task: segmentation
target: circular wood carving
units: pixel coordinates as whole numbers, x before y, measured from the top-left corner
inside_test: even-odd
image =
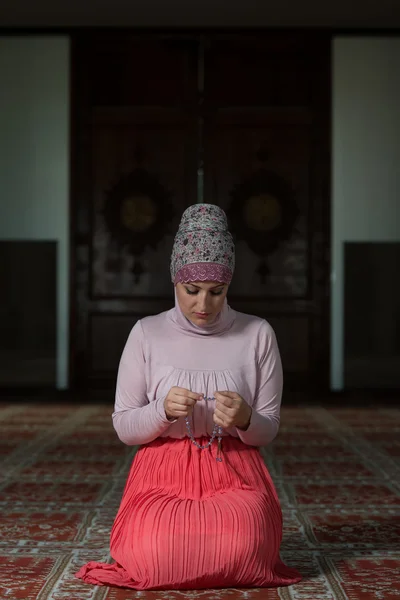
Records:
[[[168,231],[168,226],[173,216],[173,207],[170,201],[170,194],[159,181],[156,177],[143,168],[137,168],[132,172],[122,176],[118,181],[107,193],[103,213],[107,227],[112,237],[121,247],[128,248],[135,257],[140,256],[147,247],[155,248]]]
[[[257,171],[248,178],[238,184],[231,193],[231,202],[227,213],[232,232],[237,240],[244,240],[253,251],[260,257],[265,257],[276,249],[280,243],[291,236],[299,213],[292,188],[282,177],[270,171],[261,169]]]

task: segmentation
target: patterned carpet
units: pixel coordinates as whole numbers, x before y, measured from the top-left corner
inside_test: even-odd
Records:
[[[281,552],[287,563],[298,568],[304,576],[304,581],[296,586],[274,590],[214,590],[186,592],[137,592],[88,586],[72,575],[88,560],[108,561],[108,539],[134,450],[124,446],[117,440],[110,422],[111,408],[103,405],[65,406],[9,404],[0,406],[0,449],[1,459],[0,482],[0,600],[184,600],[188,599],[307,600],[392,600],[400,598],[400,411],[393,409],[358,409],[288,408],[283,411],[280,436],[263,454],[280,496],[284,514],[284,541]]]

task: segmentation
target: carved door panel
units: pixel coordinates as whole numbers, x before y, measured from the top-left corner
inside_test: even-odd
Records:
[[[205,198],[226,210],[236,242],[237,262],[235,276],[230,289],[230,303],[235,308],[267,318],[276,331],[282,355],[287,383],[297,390],[328,384],[328,315],[327,308],[329,232],[329,40],[318,37],[268,34],[236,37],[217,35],[209,39],[205,57],[204,118],[205,123],[204,154]]]
[[[114,385],[121,350],[136,319],[168,309],[172,303],[172,287],[169,280],[169,259],[174,234],[183,209],[197,200],[219,204],[227,211],[237,245],[237,266],[229,301],[236,309],[266,317],[276,329],[288,383],[297,389],[328,383],[328,344],[329,156],[330,36],[272,33],[240,35],[236,34],[178,35],[90,34],[84,33],[75,35],[73,59],[73,162],[71,326],[71,382],[78,387]]]
[[[197,124],[193,107],[197,99],[195,63],[192,50],[187,44],[161,39],[103,35],[75,40],[76,80],[75,84],[76,128],[75,143],[76,175],[74,214],[75,286],[71,357],[73,382],[78,387],[110,386],[114,383],[121,351],[131,328],[138,318],[170,308],[173,301],[173,290],[169,275],[169,258],[174,234],[183,211],[196,195],[196,146]]]

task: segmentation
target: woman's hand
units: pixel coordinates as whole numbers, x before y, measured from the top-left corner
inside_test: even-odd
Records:
[[[172,421],[177,418],[189,416],[191,414],[196,403],[202,396],[184,388],[176,387],[177,386],[171,388],[164,402],[164,407],[167,418]]]
[[[233,427],[245,430],[249,427],[252,412],[251,408],[237,392],[222,391],[224,392],[215,392],[214,396],[216,399],[216,405],[213,419],[216,424],[226,429]]]

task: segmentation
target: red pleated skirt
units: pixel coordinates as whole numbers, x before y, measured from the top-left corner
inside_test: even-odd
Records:
[[[224,437],[222,462],[216,462],[216,444],[206,450],[200,450],[187,438],[182,439],[160,438],[140,448],[133,461],[120,506],[111,533],[110,549],[114,565],[91,562],[81,568],[76,576],[91,584],[116,586],[141,590],[194,589],[240,587],[274,587],[291,585],[300,581],[301,577],[297,571],[284,565],[279,556],[282,533],[282,514],[275,488],[258,448],[249,446],[232,437]],[[199,442],[204,445],[208,440],[200,437]]]

